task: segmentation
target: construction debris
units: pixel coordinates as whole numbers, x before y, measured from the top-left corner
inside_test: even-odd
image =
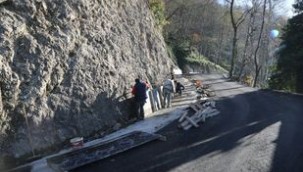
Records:
[[[197,95],[198,93],[197,99],[205,97],[213,97],[215,96],[215,92],[211,90],[209,85],[202,85],[201,87],[197,87],[196,89]]]
[[[185,129],[183,130],[187,130],[189,129],[193,126],[197,128],[199,125],[198,123],[202,121],[203,122],[205,122],[207,118],[217,115],[220,113],[219,111],[215,109],[215,103],[214,101],[204,100],[200,100],[195,103],[190,105],[188,109],[179,119],[179,127]],[[190,113],[191,110],[195,111],[194,112],[194,114]]]
[[[215,96],[215,92],[210,89],[211,86],[207,84],[202,84],[202,80],[193,80],[193,82],[196,87],[197,98],[197,102],[190,105],[186,112],[179,118],[179,128],[184,128],[182,129],[186,130],[190,129],[193,125],[195,128],[199,127],[199,122],[205,122],[207,118],[214,116],[219,114],[219,111],[215,109],[215,103],[213,100],[209,100],[209,97],[211,97]]]
[[[50,167],[57,172],[68,171],[90,163],[109,157],[128,150],[142,145],[157,139],[162,141],[166,141],[166,137],[159,134],[154,134],[145,132],[137,131],[133,131],[133,132],[126,134],[112,140],[100,143],[99,144],[74,150],[74,151],[59,155],[48,158],[47,162]]]

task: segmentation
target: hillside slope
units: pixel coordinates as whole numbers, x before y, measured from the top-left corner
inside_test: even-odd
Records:
[[[127,101],[130,97],[129,91],[136,77],[147,78],[151,81],[161,78],[169,73],[172,63],[167,54],[166,47],[161,34],[154,26],[153,17],[149,10],[148,1],[132,0],[79,0],[75,1],[55,0],[0,0],[0,7],[0,108],[0,155],[18,157],[31,152],[32,148],[36,150],[46,148],[61,143],[74,136],[87,136],[97,131],[107,129],[128,115],[130,105]]]

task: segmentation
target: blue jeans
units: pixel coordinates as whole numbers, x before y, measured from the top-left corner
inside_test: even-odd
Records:
[[[171,91],[167,89],[163,89],[164,103],[163,101],[164,105],[163,107],[165,108],[166,106],[167,108],[171,106]]]
[[[161,106],[160,105],[159,99],[158,96],[158,91],[156,90],[152,90],[154,101],[155,106],[156,110],[159,110]]]

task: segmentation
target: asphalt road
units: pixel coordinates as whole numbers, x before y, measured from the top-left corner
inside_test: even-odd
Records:
[[[277,172],[281,171],[290,172],[303,171],[303,96],[250,88],[224,79],[219,75],[195,75],[190,78],[203,79],[203,83],[211,84],[211,88],[217,93],[215,97],[217,108],[221,113],[219,115],[209,119],[198,128],[193,128],[187,131],[182,130],[177,128],[177,121],[172,123],[157,133],[167,136],[167,142],[155,141],[120,154],[76,169],[75,172],[92,172],[96,171],[111,172],[132,172],[151,171],[160,172],[164,171],[181,172],[243,172],[249,171],[272,172]]]

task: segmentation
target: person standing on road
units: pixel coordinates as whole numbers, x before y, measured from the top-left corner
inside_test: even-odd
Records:
[[[173,81],[169,79],[165,79],[163,83],[163,95],[164,99],[163,104],[164,109],[166,106],[167,108],[171,107],[171,93],[175,92],[174,91],[174,85]]]
[[[136,80],[135,78],[135,84],[132,89],[132,94],[134,95],[135,99],[135,101],[136,115],[138,119],[143,120],[144,118],[144,105],[146,102],[147,96],[146,92],[148,88],[147,87],[146,83],[145,83],[141,81],[137,78]]]
[[[159,97],[158,98],[159,92],[159,85],[157,83],[153,83],[152,86],[152,92],[155,108],[155,110],[159,110],[161,107]]]

